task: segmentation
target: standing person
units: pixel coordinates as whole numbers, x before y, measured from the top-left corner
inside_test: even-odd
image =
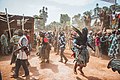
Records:
[[[100,55],[101,53],[100,57],[102,57],[102,54],[108,54],[108,37],[106,32],[103,32],[102,36],[100,38],[101,50]]]
[[[16,53],[17,57],[16,63],[15,66],[16,64],[15,68],[15,72],[13,76],[11,77],[16,78],[19,76],[19,70],[21,66],[22,66],[25,72],[25,75],[23,77],[30,75],[29,74],[28,66],[27,66],[26,62],[28,58],[27,55],[27,53],[28,49],[27,51],[28,40],[24,34],[23,36],[23,32],[24,31],[20,30],[19,29],[18,34],[20,37],[19,41],[18,42],[18,49],[13,52],[15,54],[16,52],[17,54]],[[18,52],[19,53],[17,53],[17,52]]]
[[[29,52],[30,52],[32,48],[31,49],[31,44],[30,37],[27,30],[26,31],[25,29],[24,34],[27,38],[28,40],[28,46]]]
[[[98,32],[95,37],[95,56],[100,57],[100,40]]]
[[[5,35],[7,35],[5,31],[1,36],[1,40],[0,38],[1,42],[2,48],[2,54],[3,54],[7,55],[8,53],[8,45],[7,36]]]
[[[61,58],[59,62],[63,62],[63,57],[65,61],[65,65],[68,60],[64,54],[64,52],[66,44],[65,40],[65,36],[63,32],[60,32],[59,40],[60,48],[60,58]]]
[[[87,40],[90,45],[94,48],[95,48],[95,43],[93,37],[93,31],[89,31],[88,35],[87,36],[88,40]]]
[[[116,71],[118,71],[119,75],[120,73],[120,30],[119,28],[116,32],[116,34],[112,41],[111,47],[110,47],[108,55],[111,59],[109,63],[108,64],[107,68],[113,68],[111,69],[115,72]]]
[[[109,52],[110,47],[112,43],[113,39],[114,38],[116,34],[115,35],[116,31],[114,30],[113,30],[111,35],[109,36],[108,40],[109,44],[108,51]]]
[[[46,35],[44,34],[46,33],[40,33],[40,35],[42,38],[41,44],[39,48],[39,56],[41,59],[41,63],[46,63],[44,62],[49,63],[49,56],[51,48],[51,45],[50,45]]]
[[[47,38],[44,38],[44,42],[46,43],[45,51],[45,55],[44,59],[46,59],[46,63],[49,63],[49,59],[51,47],[50,43],[49,43]]]
[[[117,31],[116,32],[116,33],[112,41],[112,43],[109,50],[108,55],[110,58],[117,58],[118,56],[116,55],[120,55],[120,47],[119,49],[120,45],[119,42],[120,44],[120,30],[119,30]]]
[[[60,50],[59,52],[60,48],[59,37],[59,32],[57,32],[56,39],[56,44],[57,42],[56,47],[56,55],[59,55]]]
[[[34,46],[33,47],[35,48],[37,44],[37,40],[35,32],[34,35]]]
[[[57,40],[58,42],[57,37],[58,39],[58,34],[56,33],[54,37],[53,43],[54,51],[55,52],[57,52],[57,44],[58,46],[57,42],[58,44]]]
[[[14,34],[10,40],[10,42],[13,46],[13,48],[12,52],[14,52],[14,49],[15,51],[18,47],[18,42],[20,38],[20,36],[18,36],[18,31],[15,31]],[[16,57],[15,53],[14,55],[13,53],[12,56],[10,64],[11,66],[13,62],[14,63],[15,63]]]

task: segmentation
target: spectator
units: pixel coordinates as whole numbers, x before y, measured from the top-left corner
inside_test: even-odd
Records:
[[[96,46],[95,51],[95,56],[99,57],[100,55],[100,49],[99,51],[100,47],[100,41],[99,34],[96,34],[95,39],[95,48]]]
[[[1,40],[0,38],[1,42],[2,48],[2,54],[3,54],[7,55],[8,53],[8,43],[6,33],[5,31],[1,36]]]

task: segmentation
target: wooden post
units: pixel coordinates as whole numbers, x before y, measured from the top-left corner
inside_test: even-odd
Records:
[[[22,29],[24,32],[24,15],[23,13],[22,25]]]
[[[8,27],[10,37],[11,39],[11,33],[9,21],[9,17],[7,12],[7,8],[5,8],[6,15]]]

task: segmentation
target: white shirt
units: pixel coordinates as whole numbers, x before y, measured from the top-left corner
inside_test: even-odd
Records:
[[[23,46],[27,46],[28,44],[28,40],[26,36],[24,35],[19,39],[18,44],[19,42],[18,47],[21,48]],[[25,52],[26,51],[20,50],[19,49],[19,54],[17,54],[17,59],[19,59],[24,60],[28,58]]]

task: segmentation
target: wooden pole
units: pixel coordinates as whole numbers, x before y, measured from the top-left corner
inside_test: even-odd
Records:
[[[9,21],[9,17],[7,12],[7,8],[5,8],[6,15],[8,27],[10,37],[11,39],[11,33]]]
[[[22,29],[24,32],[24,15],[23,13],[22,25]]]

